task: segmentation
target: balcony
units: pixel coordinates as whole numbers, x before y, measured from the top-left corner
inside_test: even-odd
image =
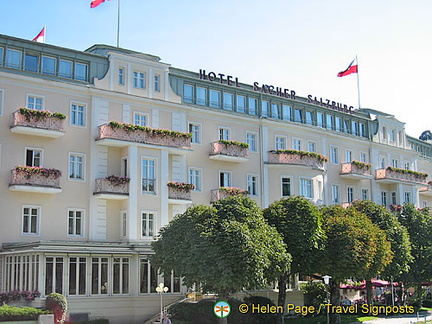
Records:
[[[95,187],[94,196],[99,199],[116,200],[123,200],[128,198],[129,194],[129,178],[124,177],[108,176],[110,177],[95,179]]]
[[[211,151],[208,157],[213,160],[223,161],[230,162],[244,162],[249,160],[248,155],[248,144],[235,141],[220,140],[216,142],[211,143]]]
[[[218,201],[225,198],[232,197],[237,195],[241,195],[245,196],[249,193],[245,190],[240,188],[230,187],[222,187],[222,188],[211,190],[211,203]]]
[[[299,166],[303,166],[308,167],[322,171],[324,170],[324,163],[327,162],[327,158],[323,155],[311,152],[298,151],[294,150],[278,150],[276,151],[270,151],[268,157],[268,164],[294,165]]]
[[[371,171],[371,166],[370,164],[361,162],[353,161],[354,162],[340,164],[342,165],[341,166],[340,176],[344,178],[351,179],[355,180],[370,179],[372,178]]]
[[[195,187],[193,184],[177,182],[168,182],[167,187],[168,185],[168,193],[169,203],[176,204],[188,204],[192,203],[191,192]]]
[[[136,143],[146,147],[164,147],[185,150],[191,150],[191,140],[190,133],[183,133],[169,130],[157,129],[129,124],[125,124],[114,122],[110,122],[110,123],[99,126],[97,140],[99,144],[114,147],[124,147],[129,145],[129,143]]]
[[[21,108],[13,113],[13,124],[10,128],[12,133],[52,138],[58,138],[64,135],[63,124],[65,115],[58,113],[53,113],[46,111],[41,111],[25,108]]]
[[[414,171],[410,170],[401,169],[389,167],[385,169],[380,169],[376,170],[376,180],[382,183],[390,183],[401,182],[414,184],[421,185],[427,185],[427,178],[428,174]]]
[[[35,167],[17,166],[15,169],[11,170],[11,180],[9,184],[9,190],[19,192],[39,193],[46,194],[56,194],[62,192],[62,189],[60,187],[60,181],[61,171],[54,169],[48,169],[39,167]]]

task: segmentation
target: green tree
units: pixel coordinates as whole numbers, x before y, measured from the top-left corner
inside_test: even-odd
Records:
[[[318,208],[308,200],[302,197],[291,197],[285,198],[275,202],[263,211],[265,217],[271,225],[275,227],[282,236],[287,248],[288,253],[292,255],[292,261],[289,270],[281,275],[278,281],[278,286],[279,290],[278,297],[278,305],[285,306],[287,284],[289,276],[297,273],[304,274],[310,274],[318,270],[317,266],[318,262],[317,252],[319,248],[323,233],[321,227],[321,214]],[[282,313],[278,318],[279,324],[282,320]]]
[[[252,199],[244,197],[236,196],[219,201],[210,206],[199,205],[190,207],[185,213],[174,218],[168,225],[161,229],[159,239],[151,244],[155,253],[150,261],[165,274],[173,272],[183,277],[184,283],[189,286],[200,282],[204,291],[217,293],[221,298],[225,298],[231,293],[239,291],[245,288],[250,289],[261,287],[278,278],[279,274],[285,271],[289,265],[290,257],[286,250],[285,245],[277,230],[267,224],[260,209]]]

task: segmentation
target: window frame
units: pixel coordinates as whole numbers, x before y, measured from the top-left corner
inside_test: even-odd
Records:
[[[195,122],[193,121],[189,121],[188,124],[188,130],[192,135],[191,140],[191,144],[195,144],[200,145],[202,144],[202,123]],[[191,131],[191,127],[196,127],[199,129],[196,131],[194,130]],[[194,132],[195,133],[197,132],[197,136],[194,136]]]
[[[307,199],[313,199],[314,197],[313,179],[304,177],[300,177],[299,180],[299,195],[302,196]],[[308,188],[310,189],[310,196],[308,196],[304,195],[305,191],[305,189],[309,189]],[[310,186],[303,186],[303,184],[307,184],[305,183],[309,183]]]
[[[247,174],[247,185],[248,195],[251,197],[259,197],[259,178],[258,174]],[[251,188],[254,190],[249,190]]]
[[[45,110],[45,96],[31,93],[27,93],[26,98],[26,107],[29,109],[37,110],[40,111]],[[41,102],[40,107],[40,109],[36,108],[38,106],[36,102],[39,98]],[[35,102],[31,104],[29,103],[30,99],[34,99]],[[29,106],[34,105],[33,109]]]
[[[246,143],[249,144],[249,149],[248,147],[249,152],[252,152],[257,153],[258,151],[258,132],[246,131]],[[252,143],[249,139],[249,136],[251,136],[254,138],[253,140],[253,144],[250,143]]]
[[[157,185],[158,173],[157,175],[158,170],[157,168],[158,162],[157,158],[148,156],[142,156],[141,159],[140,172],[141,170],[141,194],[144,195],[153,195],[157,196],[157,189],[158,189]],[[145,168],[153,168],[153,172],[154,178],[144,178],[144,166],[143,161],[148,161],[153,163],[153,166],[148,166]],[[143,184],[144,180],[149,180],[149,184],[145,187],[150,187],[150,182],[153,181],[153,191],[149,190],[144,190],[144,186]]]
[[[144,89],[146,88],[146,84],[145,80],[146,78],[146,74],[144,71],[134,70],[133,73],[133,88],[138,89]]]
[[[85,221],[85,209],[81,208],[68,208],[67,211],[67,237],[84,237],[85,235],[84,231]],[[77,230],[77,217],[76,213],[78,212],[81,213],[80,220],[80,229],[81,233],[80,234],[76,234]],[[70,213],[72,212],[73,214],[72,220],[73,224],[73,233],[70,233],[70,225],[71,217]]]
[[[148,210],[144,210],[144,209],[140,211],[140,235],[141,239],[153,239],[157,234],[157,213],[156,211]],[[150,214],[152,217],[152,219],[149,218]],[[146,215],[146,217],[144,220],[144,215]],[[146,233],[144,233],[144,228],[146,231]],[[145,221],[145,225],[144,227],[144,223]],[[146,234],[148,235],[143,235]]]
[[[42,207],[37,205],[22,205],[21,212],[21,236],[40,236],[41,234],[41,221]],[[37,210],[36,218],[35,231],[36,232],[32,232],[32,225],[33,219],[31,211],[31,210]],[[27,231],[24,231],[24,227],[26,214],[24,213],[25,209],[29,209],[30,211],[27,217],[29,217],[28,223],[27,226]]]
[[[69,117],[70,122],[70,126],[75,127],[86,128],[87,126],[87,103],[76,101],[71,101],[70,104],[70,119]],[[83,122],[79,123],[79,117],[77,116],[81,115],[82,113],[82,121]],[[82,112],[78,111],[78,107],[82,107],[83,108]],[[73,107],[75,106],[76,108]]]
[[[281,176],[281,197],[289,197],[293,196],[293,177],[291,176]],[[287,183],[284,183],[284,179],[290,180],[288,182],[289,191],[289,195],[284,195],[284,185],[287,185]]]
[[[134,125],[144,126],[148,126],[150,124],[149,121],[149,115],[150,114],[141,112],[135,111],[133,113],[133,123]],[[136,117],[140,116],[140,122],[142,117],[144,117],[145,120],[145,124],[143,125],[141,123],[137,124],[136,121]]]
[[[86,154],[84,153],[73,152],[69,152],[68,157],[68,181],[77,181],[82,182],[86,181]],[[72,177],[70,176],[76,174],[71,171],[75,172],[76,170],[76,166],[77,162],[76,161],[72,162],[74,163],[74,170],[71,169],[71,158],[72,156],[77,157],[81,157],[82,159],[81,166],[82,164],[82,178]]]
[[[202,176],[203,172],[202,168],[194,167],[189,167],[188,170],[188,182],[195,185],[195,188],[191,191],[198,192],[202,192],[203,190],[203,181]],[[191,173],[192,171],[197,172],[197,175],[192,175]],[[196,180],[198,181],[193,181],[192,178],[198,179]]]

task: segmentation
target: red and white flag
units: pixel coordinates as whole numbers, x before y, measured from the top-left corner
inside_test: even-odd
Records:
[[[341,77],[349,75],[353,73],[358,73],[358,65],[353,65],[355,60],[354,60],[349,64],[348,68],[343,71],[339,72],[337,75],[337,77]]]
[[[90,4],[90,8],[94,8],[98,6],[102,3],[106,1],[107,0],[92,0]]]
[[[45,43],[45,27],[44,27],[32,41],[43,43]]]

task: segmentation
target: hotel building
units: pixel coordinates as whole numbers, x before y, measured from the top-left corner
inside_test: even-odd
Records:
[[[112,323],[140,323],[159,311],[160,299],[154,288],[162,281],[170,290],[163,296],[166,304],[184,295],[181,279],[174,274],[163,278],[149,262],[150,244],[160,228],[192,204],[209,204],[230,194],[226,187],[242,188],[263,208],[283,197],[300,194],[316,204],[348,204],[356,199],[369,199],[386,206],[410,202],[419,207],[432,205],[432,187],[428,183],[432,169],[432,143],[407,136],[403,123],[390,115],[373,109],[357,109],[313,95],[301,97],[293,90],[259,83],[243,84],[237,77],[207,70],[187,71],[172,67],[156,56],[105,45],[95,45],[83,52],[0,35],[0,291],[23,290],[39,290],[43,297],[55,291],[68,297],[70,313],[90,312],[92,317],[109,317]],[[194,183],[194,190],[180,190],[177,183]]]

